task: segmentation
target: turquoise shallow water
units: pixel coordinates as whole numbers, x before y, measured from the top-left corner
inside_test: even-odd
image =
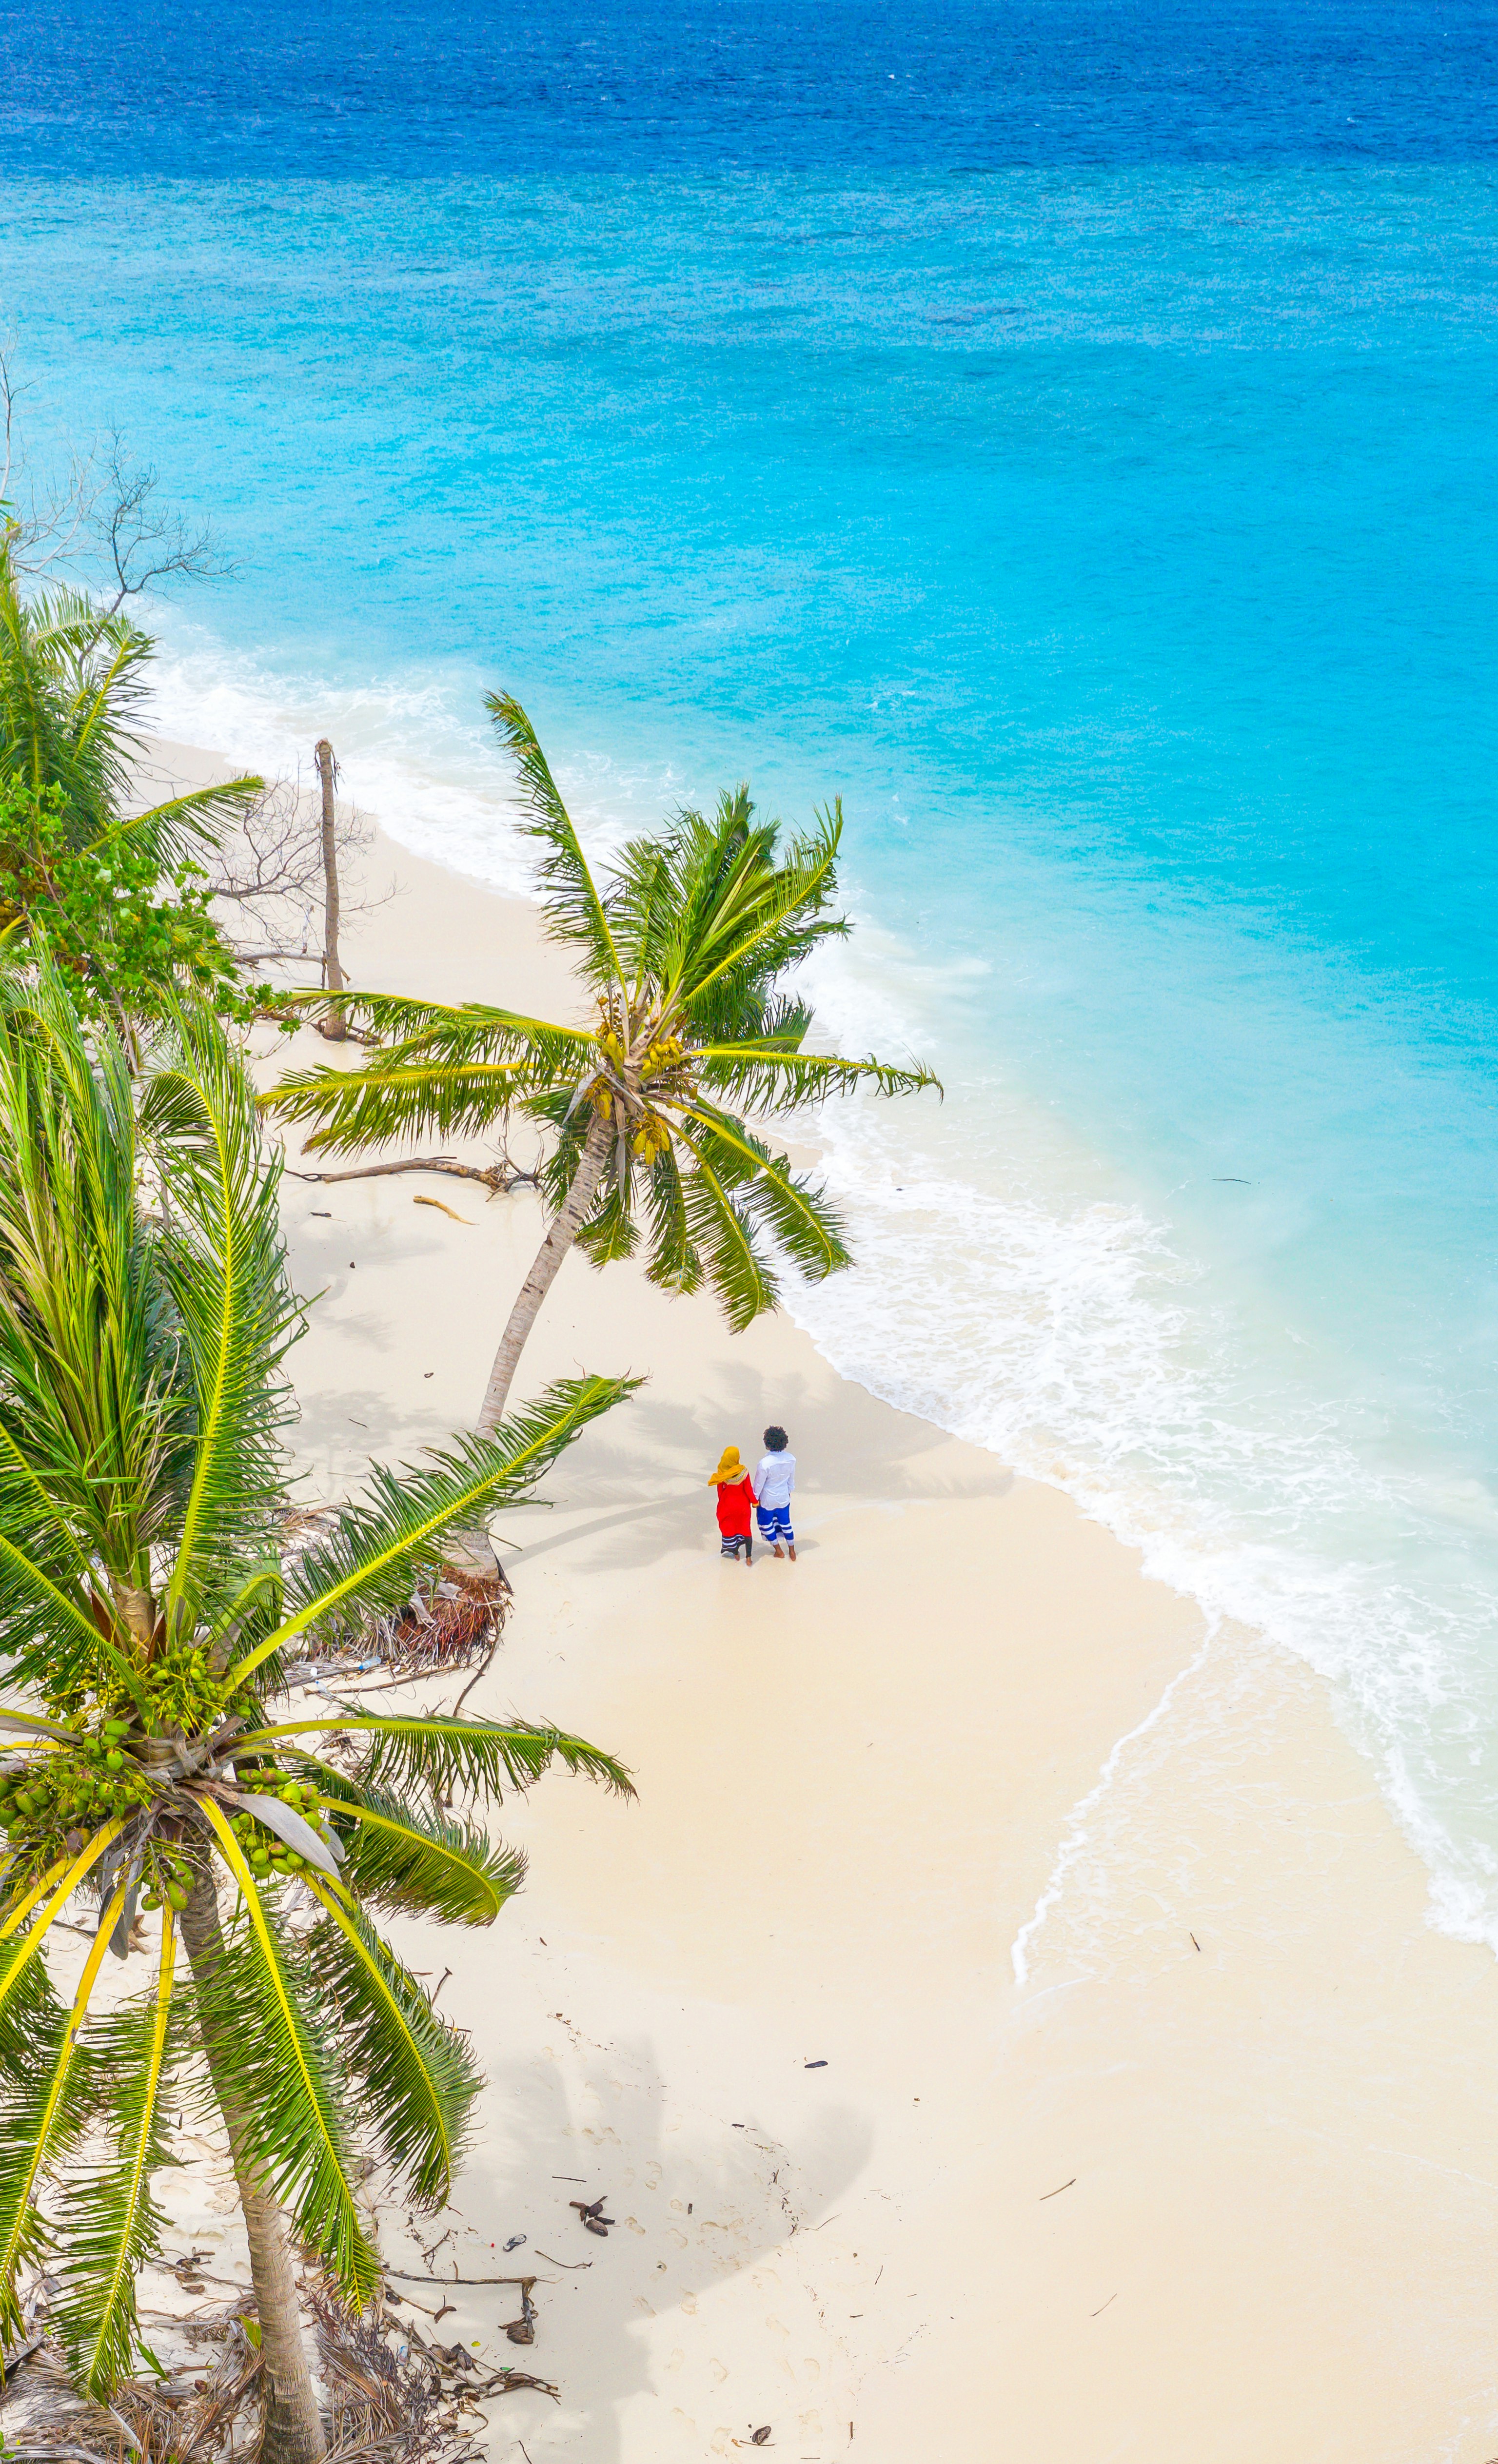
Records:
[[[343,161],[300,177],[282,119],[234,180],[183,177],[182,118],[130,172],[100,137],[32,127],[3,205],[3,296],[33,370],[43,434],[119,420],[231,543],[239,580],[166,613],[160,715],[173,733],[288,764],[329,729],[354,789],[408,843],[510,887],[519,874],[477,693],[501,681],[524,699],[598,840],[739,775],[788,816],[842,792],[860,940],[818,978],[829,1030],[930,1054],[949,1084],[947,1104],[839,1117],[827,1152],[867,1269],[796,1305],[841,1366],[1072,1491],[1216,1610],[1252,1617],[1324,1670],[1433,1873],[1440,1921],[1498,1942],[1498,1488],[1495,1485],[1493,649],[1498,594],[1496,176],[1447,113],[1423,148],[1338,149],[1325,95],[1314,143],[1262,143],[1210,164],[1130,121],[1114,158],[962,163],[963,145],[843,143],[774,163],[668,158],[549,162],[529,120],[503,166],[474,142],[413,180],[376,167],[345,126]]]

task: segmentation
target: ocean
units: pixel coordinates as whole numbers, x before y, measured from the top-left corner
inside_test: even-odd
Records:
[[[855,940],[816,971],[820,1014],[844,1045],[928,1057],[947,1100],[849,1108],[826,1122],[826,1166],[861,1265],[793,1306],[840,1369],[1072,1494],[1217,1617],[1247,1619],[1319,1670],[1430,1872],[1435,1921],[1498,1948],[1498,1373],[1494,653],[1498,641],[1498,10],[1428,5],[857,5],[490,6],[121,4],[108,27],[78,6],[0,15],[0,289],[43,452],[118,426],[232,554],[235,577],[162,608],[158,716],[165,731],[288,770],[330,733],[350,788],[407,845],[512,890],[524,880],[480,691],[518,693],[597,846],[740,777],[790,822],[842,794]]]

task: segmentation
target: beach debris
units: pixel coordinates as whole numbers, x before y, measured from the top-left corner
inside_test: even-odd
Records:
[[[483,1184],[492,1198],[523,1185],[538,1186],[538,1172],[516,1168],[506,1154],[496,1164],[485,1168],[463,1164],[449,1155],[408,1159],[333,1172],[297,1172],[288,1167],[289,1176],[305,1181],[324,1184],[366,1177],[386,1177],[418,1171],[444,1174]]]
[[[532,2345],[536,2340],[536,2311],[531,2299],[531,2287],[536,2279],[528,2278],[522,2281],[522,2310],[519,2318],[504,2325],[503,2332],[512,2344]]]
[[[813,2070],[828,2066],[827,2060],[824,2058],[804,2061],[804,2068],[807,2070]]]
[[[1041,2195],[1041,2203],[1061,2194],[1061,2192],[1074,2186],[1075,2182],[1079,2177],[1072,2177],[1068,2181],[1051,2191]]]
[[[538,2248],[536,2255],[549,2264],[565,2269],[569,2272],[590,2268],[594,2262],[562,2262],[555,2259],[553,2255],[542,2252]]]
[[[323,1674],[344,1678],[371,1667],[384,1667],[399,1683],[445,1669],[476,1668],[480,1677],[500,1639],[513,1593],[496,1557],[489,1570],[482,1572],[449,1566],[435,1579],[425,1575],[397,1609],[341,1630],[329,1623],[324,1649],[313,1660],[293,1662],[287,1672],[294,1683]],[[336,1508],[319,1507],[300,1508],[281,1519],[282,1555],[289,1572],[304,1550],[327,1539]]]
[[[1117,2298],[1116,2291],[1115,2294],[1110,2297],[1106,2302],[1098,2307],[1099,2309],[1090,2314],[1090,2317],[1094,2318],[1101,2315]]]
[[[771,2435],[771,2425],[764,2425],[753,2431],[750,2443],[756,2446],[762,2447],[770,2443]]]
[[[1193,1931],[1189,1934],[1189,1938],[1192,1942],[1194,1949],[1200,1953],[1201,1947]]]
[[[456,2285],[468,2287],[508,2285],[523,2285],[537,2281],[534,2276],[496,2276],[474,2278],[463,2277],[457,2275],[442,2277],[386,2267],[385,2275],[404,2282],[418,2282],[439,2290]]]
[[[507,2254],[525,2244],[527,2236],[522,2233],[512,2235],[503,2246],[504,2252]]]
[[[578,2211],[584,2228],[601,2237],[607,2237],[607,2229],[617,2221],[606,2217],[602,2212],[606,2204],[606,2193],[591,2203],[572,2202],[567,2203]]]
[[[411,1202],[437,1209],[442,1212],[456,1223],[472,1228],[472,1220],[464,1218],[445,1202],[428,1195],[417,1193]]]

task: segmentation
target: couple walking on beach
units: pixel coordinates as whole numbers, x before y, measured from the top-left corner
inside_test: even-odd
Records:
[[[786,1555],[794,1562],[797,1554],[790,1516],[790,1498],[794,1488],[796,1464],[784,1429],[773,1424],[763,1432],[764,1453],[752,1478],[736,1446],[727,1446],[709,1482],[716,1487],[716,1512],[723,1558],[737,1559],[741,1551],[746,1566],[752,1562],[751,1508],[757,1508],[761,1540],[771,1544],[777,1559]]]

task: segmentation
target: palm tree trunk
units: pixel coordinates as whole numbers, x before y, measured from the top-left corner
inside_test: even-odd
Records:
[[[324,737],[316,743],[315,759],[321,781],[321,851],[325,885],[324,983],[329,993],[340,993],[346,987],[339,954],[340,905],[334,793],[335,759],[331,742]],[[329,1041],[345,1041],[348,1032],[343,1005],[331,1001],[319,1024],[320,1032]]]
[[[258,2316],[264,2385],[264,2421],[259,2464],[322,2464],[326,2448],[301,2330],[301,2317],[281,2212],[245,2154],[245,2134],[238,2102],[210,2012],[207,1988],[224,1953],[217,1897],[211,1871],[205,1859],[199,1866],[181,1922],[184,1942],[199,1993],[205,2049],[217,2100],[228,2130],[236,2183],[249,2243],[251,2271]]]
[[[477,1425],[479,1435],[491,1435],[501,1421],[520,1353],[558,1271],[590,1210],[602,1171],[615,1133],[611,1119],[595,1114],[577,1170],[562,1208],[552,1221],[509,1317],[493,1367]]]

